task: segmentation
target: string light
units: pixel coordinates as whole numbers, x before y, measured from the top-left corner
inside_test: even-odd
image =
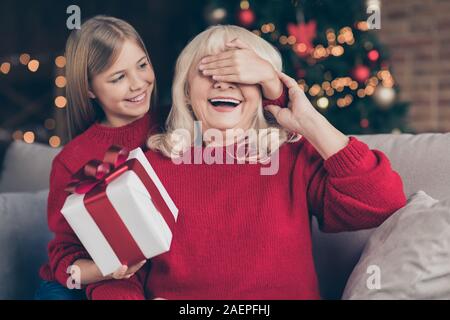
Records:
[[[39,65],[40,65],[38,60],[30,60],[28,64],[28,68],[31,72],[35,72],[39,69]]]
[[[24,65],[27,65],[29,62],[31,58],[29,54],[25,53],[21,54],[19,58],[19,62]]]
[[[67,99],[63,96],[59,96],[55,98],[55,106],[59,108],[63,108],[65,107],[67,103]]]
[[[66,64],[66,58],[63,56],[58,56],[55,60],[55,62],[56,66],[60,68],[64,68]]]
[[[317,106],[322,109],[326,109],[328,107],[329,103],[329,102],[328,98],[324,97],[322,97],[317,100]]]
[[[55,84],[58,88],[62,88],[66,86],[66,78],[63,76],[58,76],[55,80]]]
[[[11,64],[9,62],[5,62],[1,64],[0,68],[0,72],[1,72],[6,75],[7,74],[9,73],[11,68]]]
[[[250,6],[249,1],[244,1],[246,0],[240,2],[240,6],[241,10],[245,10],[249,9]]]
[[[49,141],[49,145],[54,148],[56,148],[60,146],[61,145],[61,141],[60,137],[56,136],[51,136],[53,137],[50,137]]]
[[[29,131],[28,131],[26,132],[25,132],[23,136],[23,140],[27,143],[31,144],[34,143],[35,139],[35,134],[33,132]]]

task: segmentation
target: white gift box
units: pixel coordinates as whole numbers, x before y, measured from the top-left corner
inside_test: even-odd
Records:
[[[172,233],[167,223],[155,206],[149,192],[134,171],[128,170],[108,184],[106,188],[106,194],[108,199],[133,238],[142,253],[147,259],[163,253],[169,251],[172,238]],[[111,274],[119,268],[122,264],[105,237],[84,205],[84,194],[77,194],[73,193],[67,198],[61,211],[64,216],[104,276]],[[141,149],[137,148],[129,152],[128,160],[136,159],[140,162],[160,193],[176,222],[178,210],[150,164]]]

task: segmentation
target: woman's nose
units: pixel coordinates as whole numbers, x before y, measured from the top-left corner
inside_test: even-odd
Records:
[[[213,86],[214,86],[215,89],[228,89],[232,88],[232,89],[236,88],[235,84],[221,81],[215,81]]]

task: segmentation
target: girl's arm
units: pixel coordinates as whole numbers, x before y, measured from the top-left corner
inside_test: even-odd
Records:
[[[305,177],[307,184],[306,188],[308,207],[311,213],[317,216],[322,231],[332,232],[345,231],[376,227],[397,210],[406,204],[406,197],[404,193],[401,177],[391,168],[389,160],[383,152],[376,150],[370,150],[368,146],[354,137],[349,138],[335,128],[313,107],[297,84],[295,80],[283,74],[279,75],[289,90],[290,108],[281,108],[277,106],[266,107],[276,118],[279,124],[291,131],[303,135],[305,141],[297,160],[301,162],[296,166],[305,172],[296,174]]]

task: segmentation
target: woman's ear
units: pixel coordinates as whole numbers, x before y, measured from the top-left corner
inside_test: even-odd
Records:
[[[88,94],[89,98],[94,99],[96,99],[96,97],[94,93],[90,90],[88,90]]]

